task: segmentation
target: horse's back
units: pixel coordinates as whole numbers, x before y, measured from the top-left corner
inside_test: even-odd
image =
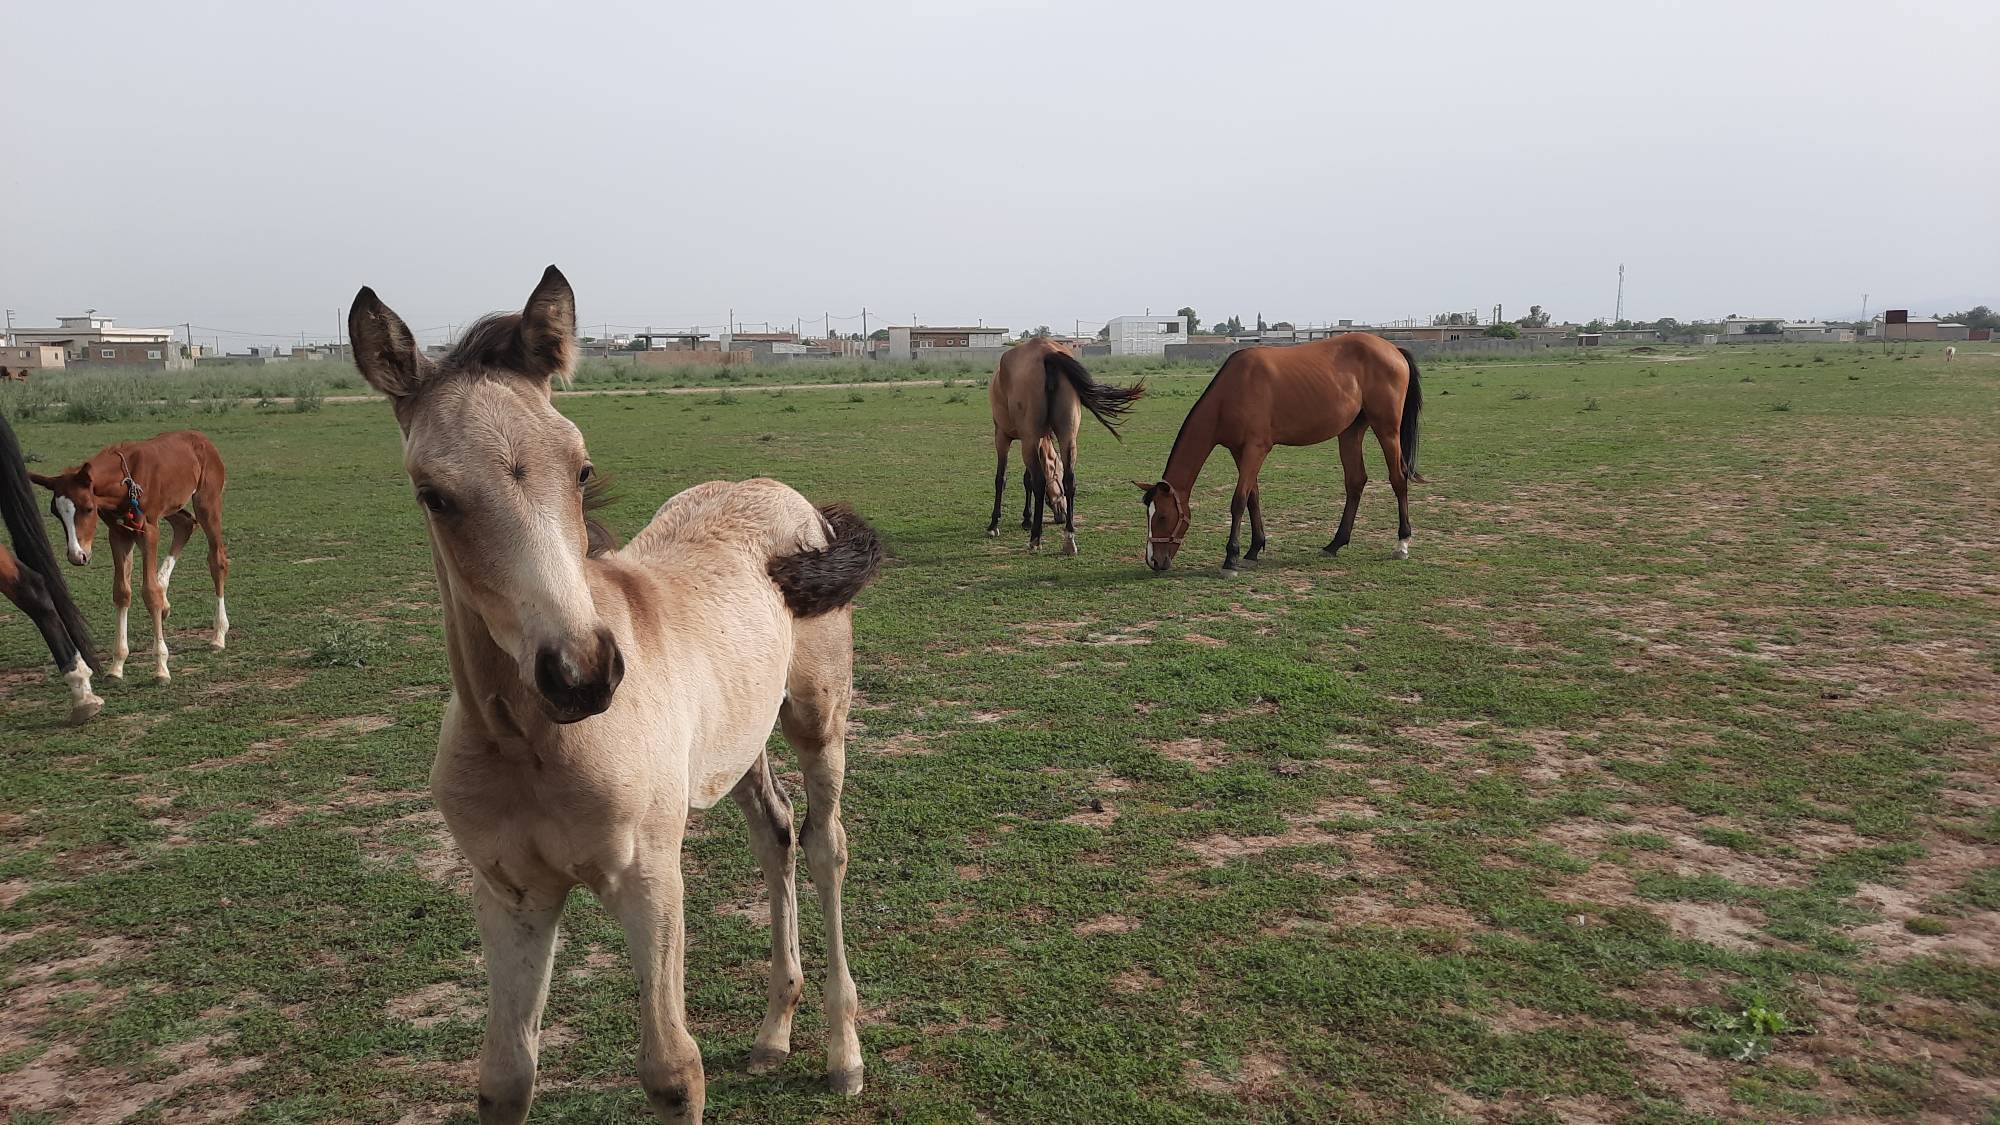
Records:
[[[667,500],[644,529],[623,549],[625,555],[641,558],[674,551],[677,547],[725,545],[748,551],[763,559],[827,546],[832,539],[825,519],[805,497],[781,482],[765,477],[736,482],[712,481],[693,486]]]

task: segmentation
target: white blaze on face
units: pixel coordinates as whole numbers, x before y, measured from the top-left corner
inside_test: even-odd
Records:
[[[1146,504],[1147,521],[1146,525],[1147,539],[1145,550],[1145,559],[1149,566],[1152,564],[1154,551],[1152,539],[1153,535],[1152,528],[1154,516],[1154,503],[1149,500]]]
[[[65,531],[68,555],[72,563],[80,565],[87,561],[87,556],[82,549],[75,526],[76,512],[74,502],[67,497],[58,496],[54,499],[53,507]]]

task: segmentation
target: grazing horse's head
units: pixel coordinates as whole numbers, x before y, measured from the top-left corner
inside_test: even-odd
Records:
[[[73,565],[84,566],[91,555],[98,518],[98,506],[90,464],[86,462],[53,477],[30,473],[30,480],[53,493],[50,510],[65,532],[67,558]]]
[[[1142,491],[1147,514],[1147,538],[1144,561],[1155,572],[1164,572],[1169,569],[1189,526],[1191,515],[1188,497],[1180,496],[1170,484],[1163,480],[1152,484],[1136,481],[1132,482]]]
[[[436,363],[422,353],[408,327],[367,288],[360,289],[348,316],[356,364],[369,384],[389,397],[404,436],[405,466],[427,522],[447,603],[474,613],[555,722],[575,722],[607,710],[623,673],[623,659],[611,632],[601,624],[582,570],[593,541],[586,509],[594,474],[579,430],[551,404],[551,380],[568,378],[576,363],[574,294],[563,275],[551,265],[521,312],[490,316],[473,325],[450,352]]]

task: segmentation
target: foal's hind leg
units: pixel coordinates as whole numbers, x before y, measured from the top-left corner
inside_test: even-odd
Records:
[[[177,565],[178,557],[194,530],[196,520],[184,508],[165,517],[172,529],[171,542],[165,558],[161,560],[158,572],[158,581],[163,593],[168,590],[172,575]]]
[[[1408,502],[1408,482],[1403,463],[1398,432],[1394,427],[1381,426],[1376,428],[1378,439],[1387,462],[1391,485],[1397,500],[1399,516],[1398,543],[1392,557],[1396,559],[1408,559],[1412,531]]]
[[[762,1074],[777,1069],[789,1055],[792,1023],[802,986],[797,919],[793,817],[791,804],[770,768],[767,753],[756,762],[731,792],[749,827],[750,839],[765,879],[770,906],[771,940],[767,1014],[747,1064],[751,1074]]]
[[[1350,541],[1353,526],[1362,494],[1368,479],[1360,440],[1366,427],[1365,421],[1358,420],[1339,436],[1339,452],[1342,463],[1346,494],[1343,514],[1334,537],[1323,550],[1326,555],[1333,556]]]
[[[229,565],[229,559],[222,532],[222,494],[217,490],[213,495],[196,494],[193,500],[196,519],[202,528],[207,545],[207,560],[215,591],[216,605],[211,647],[219,650],[225,648],[229,624],[225,601],[225,588]]]
[[[845,759],[844,737],[851,694],[852,660],[851,613],[841,610],[798,623],[794,658],[780,718],[785,737],[798,752],[807,790],[807,807],[803,832],[809,871],[822,905],[827,946],[827,968],[824,999],[830,1087],[838,1094],[857,1095],[863,1087],[863,1064],[857,1029],[858,999],[846,962],[841,896],[848,855],[840,811]]]

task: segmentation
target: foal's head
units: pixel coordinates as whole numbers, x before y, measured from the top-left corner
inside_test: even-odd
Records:
[[[86,462],[52,477],[30,472],[30,480],[53,493],[50,511],[65,531],[67,557],[73,565],[82,566],[87,563],[92,552],[99,511],[90,463]]]
[[[429,529],[448,600],[474,613],[539,696],[545,713],[556,722],[574,722],[607,710],[624,671],[622,657],[610,631],[601,624],[582,571],[594,537],[586,509],[595,477],[579,430],[551,405],[551,382],[569,377],[576,363],[574,294],[563,275],[551,265],[521,312],[489,316],[470,327],[451,352],[436,362],[422,354],[409,328],[366,287],[358,293],[348,316],[356,363],[368,383],[389,397],[404,436],[405,466]]]
[[[1169,569],[1187,531],[1191,517],[1188,497],[1179,495],[1171,485],[1164,480],[1151,484],[1139,481],[1132,481],[1142,492],[1147,515],[1147,540],[1144,560],[1153,571],[1163,572]]]

